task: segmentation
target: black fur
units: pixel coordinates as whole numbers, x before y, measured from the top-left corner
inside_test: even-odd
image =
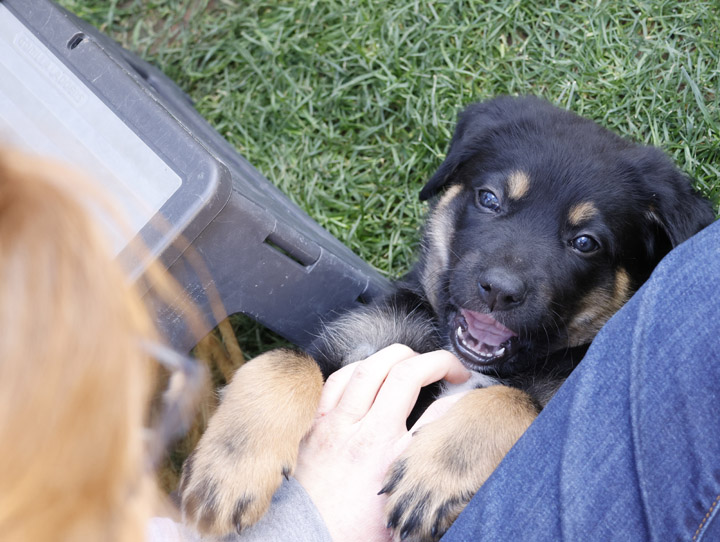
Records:
[[[710,223],[715,217],[710,205],[692,190],[690,179],[678,170],[663,152],[628,141],[587,120],[534,97],[502,97],[469,106],[460,116],[445,160],[420,193],[421,200],[438,197],[431,210],[418,264],[388,297],[345,315],[329,325],[310,350],[325,374],[393,343],[401,342],[420,352],[441,348],[452,349],[470,369],[525,390],[543,405],[581,359],[596,331],[647,278],[663,256],[671,249]],[[463,323],[460,308],[487,315],[516,333],[502,355],[480,358],[463,350],[456,331]],[[588,202],[594,210],[576,224],[569,218],[574,208]],[[529,181],[513,185],[520,197],[510,197],[511,176]],[[598,249],[583,253],[579,248],[593,248],[593,240],[598,243]],[[459,186],[443,200],[442,191]]]

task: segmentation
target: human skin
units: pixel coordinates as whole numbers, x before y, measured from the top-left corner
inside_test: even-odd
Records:
[[[411,429],[407,430],[406,421],[422,387],[442,379],[455,383],[465,382],[471,375],[454,356],[445,350],[419,355],[404,345],[392,345],[362,361],[345,366],[330,376],[324,387],[313,428],[301,445],[295,477],[302,484],[322,516],[333,539],[348,542],[379,542],[392,540],[391,532],[385,527],[384,508],[387,496],[378,494],[389,465],[409,444],[413,434],[420,426],[441,416],[462,394],[453,395],[435,401]]]

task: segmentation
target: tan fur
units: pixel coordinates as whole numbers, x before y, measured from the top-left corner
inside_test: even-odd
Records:
[[[626,270],[620,268],[616,273],[614,283],[611,288],[605,287],[600,287],[591,292],[583,301],[581,309],[568,326],[570,347],[585,344],[591,341],[604,324],[625,304],[632,294],[630,277]]]
[[[184,467],[181,488],[183,518],[191,525],[206,534],[224,534],[252,525],[267,511],[272,496],[281,483],[283,476],[291,474],[295,468],[300,442],[312,426],[323,385],[322,375],[316,363],[308,356],[287,350],[276,350],[265,354],[247,363],[240,368],[224,392],[224,397],[197,448]]]
[[[507,186],[508,196],[510,199],[517,200],[526,195],[529,190],[530,182],[529,176],[524,171],[513,171],[509,176],[507,180]]]
[[[462,185],[453,185],[442,196],[436,205],[428,220],[426,235],[429,244],[426,248],[428,255],[427,263],[422,273],[421,282],[432,307],[437,310],[439,301],[437,293],[436,282],[441,274],[448,268],[452,235],[453,231],[451,203],[462,191]]]
[[[147,517],[151,514],[156,495],[144,455],[143,428],[152,382],[152,362],[140,347],[140,341],[154,337],[151,321],[137,291],[125,277],[110,252],[109,244],[89,215],[87,203],[104,208],[104,203],[93,191],[93,185],[66,167],[0,148],[0,330],[0,500],[0,538],[3,542],[105,540],[132,542],[143,539]]]
[[[213,377],[210,383],[215,388],[223,385],[231,380],[234,373],[245,361],[243,353],[234,334],[229,317],[220,322],[218,326],[201,339],[193,349],[193,356],[206,367],[207,371]],[[186,434],[173,445],[171,453],[165,454],[164,460],[158,467],[157,478],[160,489],[164,494],[170,494],[176,491],[179,485],[182,469],[182,463],[196,447],[219,403],[219,399],[216,393],[202,393],[198,402],[191,424]]]
[[[574,226],[578,226],[594,217],[598,214],[598,208],[591,202],[583,202],[578,204],[577,204],[570,209],[568,216],[568,223]]]
[[[423,427],[415,434],[409,447],[394,463],[386,478],[386,492],[389,496],[386,512],[398,540],[416,508],[423,513],[416,516],[421,525],[413,534],[419,539],[432,540],[445,531],[536,417],[538,412],[530,398],[522,391],[504,386],[494,386],[469,391],[442,418]]]

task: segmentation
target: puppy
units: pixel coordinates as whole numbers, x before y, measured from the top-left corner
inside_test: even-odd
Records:
[[[262,516],[282,478],[293,471],[300,440],[310,428],[322,385],[322,377],[343,365],[364,358],[390,344],[402,343],[421,353],[441,348],[452,350],[474,375],[465,387],[475,388],[458,401],[445,417],[420,429],[407,451],[391,466],[382,491],[388,495],[387,517],[398,538],[425,541],[439,538],[582,358],[596,333],[646,279],[663,255],[715,219],[710,205],[692,190],[690,181],[661,151],[627,141],[589,121],[534,97],[504,97],[472,105],[461,113],[446,158],[419,194],[422,200],[433,199],[416,265],[388,297],[343,315],[327,326],[307,355],[282,350],[263,355],[239,370],[200,444],[185,465],[181,487],[183,516],[202,532],[219,533],[242,529]]]

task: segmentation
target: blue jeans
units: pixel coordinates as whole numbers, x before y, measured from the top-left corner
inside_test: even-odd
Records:
[[[603,328],[578,368],[508,455],[444,537],[444,541],[490,540],[495,541],[631,541],[720,540],[720,367],[720,222],[716,222],[669,254],[642,289]]]

